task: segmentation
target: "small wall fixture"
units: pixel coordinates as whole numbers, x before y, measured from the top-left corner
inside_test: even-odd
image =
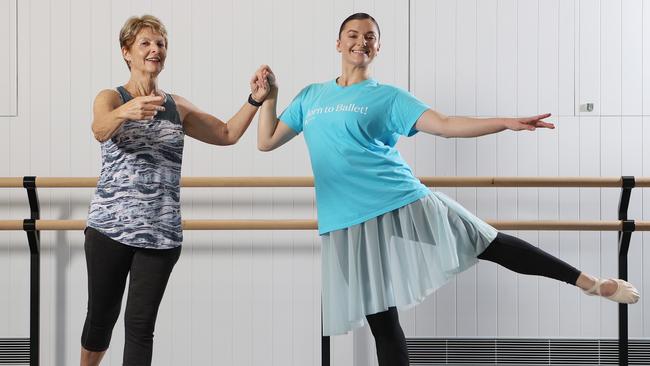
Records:
[[[580,112],[593,112],[594,108],[594,104],[592,103],[586,103],[580,105]]]

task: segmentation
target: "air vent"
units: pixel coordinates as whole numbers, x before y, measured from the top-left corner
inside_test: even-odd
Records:
[[[618,341],[614,339],[563,339],[525,338],[407,338],[411,366],[438,365],[554,365],[618,365]],[[650,339],[630,339],[629,344],[629,365],[650,365]]]
[[[30,354],[29,345],[29,338],[0,338],[0,364],[29,364],[29,358]]]

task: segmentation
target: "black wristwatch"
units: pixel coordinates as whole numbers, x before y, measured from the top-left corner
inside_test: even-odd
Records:
[[[252,93],[250,93],[248,99],[248,103],[256,107],[258,107],[262,106],[263,102],[258,102],[252,97]]]

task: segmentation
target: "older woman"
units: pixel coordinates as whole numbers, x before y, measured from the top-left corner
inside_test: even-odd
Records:
[[[252,93],[240,109],[227,123],[201,110],[182,97],[164,92],[158,85],[158,76],[164,67],[168,45],[167,33],[163,24],[152,15],[128,18],[120,32],[120,43],[122,55],[130,72],[130,79],[122,86],[101,91],[94,100],[92,130],[96,139],[101,143],[102,167],[98,185],[90,206],[85,242],[88,277],[88,308],[81,338],[81,365],[98,365],[109,345],[113,328],[118,316],[128,274],[130,278],[125,315],[125,341],[123,365],[151,365],[153,334],[158,309],[172,269],[179,257],[183,238],[180,211],[180,177],[184,138],[185,134],[204,142],[216,145],[233,145],[243,135],[269,91],[268,84],[251,82]]]
[[[546,276],[578,286],[590,294],[600,295],[617,302],[635,303],[640,295],[629,283],[618,279],[600,280],[583,273],[562,261],[517,238],[499,232],[470,213],[444,194],[430,191],[418,181],[395,147],[399,136],[411,136],[419,131],[445,137],[475,137],[509,129],[516,131],[555,127],[543,120],[548,114],[525,118],[502,118],[480,119],[445,116],[431,109],[404,90],[378,82],[370,77],[370,65],[380,51],[380,29],[374,18],[364,13],[356,13],[344,20],[340,28],[336,49],[341,54],[342,72],[336,79],[306,86],[278,118],[276,112],[277,88],[274,84],[260,112],[258,144],[260,150],[269,151],[278,148],[302,131],[309,150],[315,182],[319,229],[323,244],[322,252],[323,330],[325,335],[343,334],[368,322],[375,339],[380,366],[408,366],[408,355],[404,335],[399,323],[396,308],[415,305],[458,273],[475,264],[478,258],[495,262],[519,273]],[[266,67],[258,71],[258,80],[275,80],[270,68]]]

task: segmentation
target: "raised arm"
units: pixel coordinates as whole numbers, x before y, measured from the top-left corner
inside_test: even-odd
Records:
[[[158,111],[164,111],[162,104],[164,98],[161,96],[145,96],[133,98],[129,102],[122,104],[118,91],[107,89],[101,91],[95,99],[93,106],[93,120],[91,128],[97,141],[102,142],[109,140],[126,120],[152,120]]]
[[[174,96],[186,134],[196,139],[210,144],[219,145],[232,145],[236,143],[246,131],[259,107],[256,106],[246,101],[235,115],[233,115],[226,123],[214,116],[201,110],[186,99],[179,96]],[[256,74],[250,79],[253,102],[257,102],[264,101],[269,93],[269,87],[257,82]]]
[[[278,87],[273,73],[269,67],[265,66],[263,70],[258,75],[258,79],[270,85],[271,90],[263,104],[260,111],[258,129],[258,149],[261,151],[271,151],[283,145],[298,134],[286,124],[277,118],[277,105]]]
[[[552,114],[544,114],[530,117],[520,118],[485,118],[485,119],[465,117],[449,117],[433,110],[429,109],[420,116],[414,127],[419,131],[448,138],[453,137],[475,137],[499,132],[507,129],[516,131],[523,130],[534,130],[537,128],[552,128],[556,127],[551,123],[544,122],[543,119],[548,117]]]

